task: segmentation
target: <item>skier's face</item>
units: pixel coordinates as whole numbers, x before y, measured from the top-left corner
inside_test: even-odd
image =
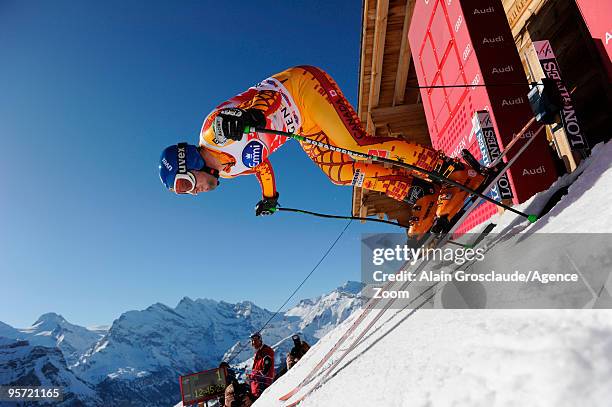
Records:
[[[251,338],[251,344],[254,349],[259,349],[262,345],[262,339],[259,337],[255,337]]]
[[[208,173],[201,171],[192,171],[196,179],[196,185],[192,193],[192,194],[196,195],[202,192],[208,192],[214,190],[219,185],[217,178]]]

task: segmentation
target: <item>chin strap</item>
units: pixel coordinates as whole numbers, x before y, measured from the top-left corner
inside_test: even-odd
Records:
[[[206,162],[203,157],[204,164],[200,170],[201,171],[205,172],[213,176],[218,180],[219,178],[219,170],[216,169],[211,167],[207,166]],[[199,145],[197,148],[199,152],[201,148]]]
[[[208,173],[213,176],[218,180],[219,176],[219,170],[209,167],[205,164],[200,170],[201,171]]]

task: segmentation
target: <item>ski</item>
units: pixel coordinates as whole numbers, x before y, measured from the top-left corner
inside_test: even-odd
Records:
[[[371,298],[364,308],[362,312],[349,328],[345,332],[342,336],[323,357],[311,370],[303,380],[292,390],[278,399],[281,401],[287,401],[297,393],[305,386],[309,384],[314,377],[330,358],[350,336],[366,317],[379,301],[379,298]],[[399,268],[400,269],[397,274],[401,273],[407,262]],[[384,287],[389,288],[393,283],[389,283]]]
[[[396,300],[390,299],[388,303],[382,308],[337,359],[323,372],[323,376],[314,385],[295,401],[286,405],[286,407],[292,407],[298,404],[315,390],[321,386],[349,353],[351,353],[365,335],[391,306]],[[480,195],[471,195],[464,207],[452,220],[450,229],[441,236],[430,235],[423,243],[423,247],[433,244],[437,247],[442,246],[451,238],[454,232],[478,205],[482,199]],[[488,179],[482,193],[487,193],[528,147],[545,126],[541,126],[527,141],[512,158],[500,168],[495,171],[495,176]],[[325,355],[323,359],[295,389],[279,399],[282,401],[287,401],[313,381],[317,370],[321,368],[335,351],[350,335],[347,330],[337,345]],[[529,126],[530,122],[515,137],[495,161],[491,164],[491,168],[495,168],[507,154],[511,146],[515,144]],[[360,324],[378,302],[376,300],[369,309],[364,310],[358,319]],[[417,273],[428,264],[427,260],[423,260],[413,273]],[[399,290],[405,290],[411,282],[403,282]],[[390,287],[395,283],[386,285],[383,290]]]
[[[473,248],[477,246],[484,238],[488,236],[497,225],[493,223],[491,223],[486,226],[484,230],[480,232],[475,240],[471,243],[470,242],[470,247]]]
[[[337,359],[333,361],[329,367],[323,373],[323,375],[314,385],[295,401],[285,405],[285,407],[294,407],[302,401],[315,390],[321,386],[344,359],[361,341],[366,334],[390,307],[395,301],[391,299],[374,317]],[[302,384],[279,400],[285,401],[289,400],[292,396],[296,394],[315,379],[309,380]],[[431,235],[423,243],[423,247],[435,242],[438,237]],[[423,260],[414,271],[415,275],[426,266],[427,262]],[[400,287],[399,291],[405,290],[411,282],[405,282]],[[359,319],[364,319],[373,308],[369,308],[367,313],[363,312]],[[325,362],[318,365],[319,369],[330,358],[327,354],[324,356]],[[469,215],[469,211],[465,211],[464,215]],[[436,246],[443,244],[441,240]],[[341,338],[343,343],[347,338]],[[391,287],[384,286],[383,290]],[[459,219],[464,220],[463,216]],[[452,234],[452,229],[449,233]],[[328,354],[333,352],[329,351]]]
[[[468,249],[475,248],[497,225],[493,223],[489,223],[485,228],[485,229],[477,234],[473,242],[469,243],[463,243],[453,240],[448,240],[447,243]]]
[[[352,342],[342,353],[337,359],[333,361],[329,367],[322,373],[322,377],[316,381],[316,383],[295,401],[285,405],[285,407],[293,407],[297,405],[317,389],[323,385],[331,374],[345,358],[345,357],[353,351],[358,344],[360,344],[363,338],[383,315],[387,312],[390,307],[395,301],[391,298],[388,303],[382,308]],[[426,265],[427,261],[423,260],[412,273],[418,274]],[[427,246],[431,243],[435,242],[436,236],[431,235],[423,242],[423,246]],[[400,286],[399,291],[405,290],[411,282],[410,281],[404,283]],[[307,383],[295,391],[293,395],[297,394],[297,393],[310,383]],[[443,240],[435,245],[437,246],[443,244]],[[469,210],[464,213],[469,215]],[[452,230],[448,232],[451,234]],[[287,400],[291,398],[290,396]]]
[[[381,301],[377,298],[371,298],[368,302],[359,316],[333,347],[326,353],[320,362],[315,365],[303,380],[294,388],[286,394],[278,399],[282,401],[287,401],[296,394],[314,378],[319,370],[348,338],[368,315],[373,308]],[[506,147],[491,165],[494,169],[501,162],[518,140],[522,138],[524,133],[535,120],[531,119],[513,138],[506,146]],[[394,283],[390,282],[383,287],[383,291],[389,289]],[[530,139],[534,139],[537,135],[544,127],[542,126]],[[397,273],[403,272],[403,265]],[[529,141],[522,149],[526,148],[530,143]],[[499,177],[506,171],[502,170]],[[520,151],[517,156],[522,152]]]
[[[324,356],[319,363],[317,363],[300,383],[294,388],[286,394],[278,399],[282,401],[287,401],[301,390],[305,386],[312,381],[319,371],[337,350],[348,338],[368,315],[373,308],[381,301],[377,298],[371,298],[368,302],[359,316],[330,350]],[[522,138],[524,133],[535,120],[531,119],[513,138],[506,146],[506,147],[490,166],[494,168],[501,162],[518,140]],[[530,143],[532,141],[528,141],[513,159],[511,165],[514,161]],[[383,291],[389,289],[394,283],[390,282],[383,287]],[[529,139],[534,139],[537,135],[545,127],[541,126],[539,130]],[[405,264],[398,270],[398,274],[402,272]],[[498,179],[505,172],[504,168],[500,173]],[[474,196],[469,199],[473,200]]]

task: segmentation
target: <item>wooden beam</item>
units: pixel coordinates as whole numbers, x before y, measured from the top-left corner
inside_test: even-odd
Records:
[[[371,111],[368,107],[368,110],[366,114],[366,133],[372,135],[374,135],[375,131],[375,124],[372,117]]]
[[[405,92],[411,60],[411,51],[408,39],[408,33],[413,13],[415,2],[415,0],[407,0],[406,3],[405,15],[403,23],[402,35],[401,42],[398,65],[396,76],[393,103],[394,106],[404,103]]]
[[[361,217],[365,218],[366,217],[369,215],[369,209],[368,205],[364,202],[363,203],[363,198],[360,206],[358,216]],[[363,195],[363,188],[360,188],[360,195]],[[365,223],[365,221],[360,221],[363,223]]]
[[[384,107],[376,108],[371,110],[371,118],[377,127],[381,127],[387,124],[393,124],[398,122],[407,123],[413,122],[417,125],[426,124],[426,120],[423,105],[419,104],[406,104],[408,105],[403,105],[391,107]]]
[[[368,48],[367,41],[368,16],[369,8],[369,0],[363,0],[362,34],[361,40],[360,61],[359,81],[358,98],[358,115],[362,118],[362,101],[364,97],[363,93],[365,88],[365,83],[366,49]],[[365,213],[367,216],[367,206],[364,208],[363,201],[363,197],[364,193],[362,187],[353,187],[353,191],[352,212],[353,216],[359,216]]]
[[[360,200],[361,194],[361,188],[357,187],[353,187],[352,196],[352,205],[351,212],[352,216],[356,216],[357,213],[359,213],[361,205],[361,198]]]
[[[503,6],[512,32],[513,38],[517,36],[533,15],[538,13],[543,6],[548,0],[502,0]]]
[[[361,41],[360,64],[359,78],[358,101],[358,113],[361,117],[361,112],[363,107],[361,101],[363,97],[364,88],[365,68],[366,42],[366,38],[368,23],[368,8],[369,0],[363,0],[362,34]]]
[[[425,145],[431,145],[427,123],[422,104],[411,104],[409,105],[401,105],[393,107],[383,107],[377,108],[372,111],[372,120],[375,124],[376,134],[381,136],[390,134],[396,137],[398,136],[406,140],[419,143]]]
[[[373,48],[372,65],[369,96],[368,101],[368,111],[378,106],[380,95],[380,86],[382,75],[382,69],[386,35],[388,12],[389,0],[377,0]],[[373,129],[369,129],[367,133],[371,133]]]
[[[375,191],[366,190],[363,196],[363,204],[370,206],[378,206],[383,204],[389,202],[390,198],[383,194]]]

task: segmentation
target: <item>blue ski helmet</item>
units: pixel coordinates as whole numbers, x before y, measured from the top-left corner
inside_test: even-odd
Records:
[[[197,146],[184,143],[170,146],[163,150],[160,158],[159,169],[160,178],[162,182],[168,189],[173,190],[176,173],[185,173],[190,170],[201,170],[207,168],[204,160],[201,156]]]

